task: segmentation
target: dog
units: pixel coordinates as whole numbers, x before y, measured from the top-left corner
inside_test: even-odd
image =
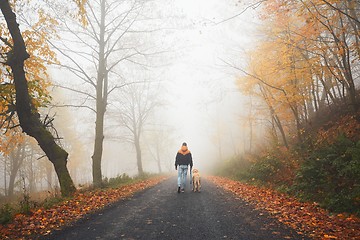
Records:
[[[201,185],[201,181],[200,174],[198,170],[199,169],[193,169],[192,179],[193,187],[193,192],[200,192]]]

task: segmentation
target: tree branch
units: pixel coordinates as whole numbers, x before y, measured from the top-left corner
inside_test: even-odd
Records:
[[[254,78],[255,79],[256,79],[265,85],[269,87],[280,91],[284,93],[285,97],[287,95],[284,89],[268,84],[267,82],[260,78],[255,75],[251,74],[240,68],[229,63],[222,59],[219,59],[223,62],[229,66],[240,71],[246,75]]]
[[[259,1],[248,6],[243,10],[239,13],[228,18],[227,18],[215,23],[214,25],[217,25],[233,19],[241,15],[245,12],[250,8],[256,9],[257,8],[264,2],[268,0],[262,0],[260,1]]]
[[[335,10],[339,12],[344,15],[353,20],[358,24],[360,24],[360,21],[357,19],[348,14],[340,9],[332,5],[332,4],[325,0],[322,0],[323,2]]]

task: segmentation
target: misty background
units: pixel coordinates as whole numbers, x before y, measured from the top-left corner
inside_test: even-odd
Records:
[[[174,168],[174,158],[183,141],[187,143],[193,155],[194,166],[204,171],[210,170],[217,161],[221,161],[233,155],[245,151],[248,135],[241,122],[241,116],[246,110],[247,101],[236,88],[235,83],[237,72],[225,64],[222,60],[241,63],[244,59],[243,53],[253,45],[256,32],[256,12],[251,8],[232,20],[225,20],[241,12],[247,5],[239,5],[237,1],[232,1],[225,3],[216,0],[208,1],[180,1],[165,1],[161,5],[157,0],[156,7],[150,3],[150,7],[157,8],[156,14],[166,25],[150,36],[152,42],[156,47],[166,46],[166,52],[159,54],[161,59],[156,59],[145,72],[155,88],[160,88],[159,95],[161,103],[155,110],[145,129],[146,134],[142,142],[144,150],[143,155],[144,170],[148,172],[157,172],[155,160],[149,151],[147,142],[151,142],[151,132],[157,130],[163,130],[165,145],[161,157],[164,170],[171,172]],[[75,147],[75,152],[70,155],[70,165],[72,161],[83,161],[84,173],[82,181],[91,181],[91,158],[94,134],[94,117],[85,110],[70,108],[63,109],[55,108],[57,114],[55,119],[57,127],[68,130],[63,132],[65,140]],[[132,175],[137,173],[134,148],[128,143],[121,140],[121,127],[115,126],[105,119],[105,129],[104,148],[102,165],[104,177],[113,177],[123,173]],[[65,73],[73,84],[77,79],[64,69],[58,70],[54,68],[53,81],[63,83]],[[64,103],[74,102],[79,97],[62,89],[60,99],[65,99]],[[110,103],[110,109],[107,113],[111,119],[113,110]],[[135,73],[131,77],[135,78],[141,74]]]
[[[243,119],[248,113],[249,100],[240,93],[235,84],[237,78],[240,73],[228,64],[246,66],[245,54],[254,46],[258,37],[257,28],[260,22],[257,18],[259,7],[250,2],[240,1],[197,0],[163,0],[159,1],[144,1],[139,17],[142,21],[135,22],[130,28],[135,32],[126,39],[123,47],[127,47],[125,42],[134,42],[145,49],[144,60],[137,59],[121,63],[117,71],[122,73],[116,75],[125,87],[114,90],[109,96],[104,125],[104,145],[101,164],[103,178],[110,178],[125,174],[132,176],[138,174],[135,146],[129,142],[128,132],[121,122],[120,112],[124,106],[123,101],[131,95],[131,85],[137,85],[146,88],[151,100],[156,103],[145,123],[141,140],[143,168],[145,172],[154,173],[160,172],[155,157],[160,158],[162,172],[175,172],[174,167],[175,155],[183,142],[187,143],[192,154],[195,168],[205,173],[216,167],[217,163],[245,151],[249,146],[249,131]],[[92,157],[94,146],[95,113],[87,106],[94,107],[94,102],[70,89],[76,89],[85,93],[90,90],[81,78],[65,67],[50,66],[49,73],[53,86],[50,93],[53,97],[51,107],[41,110],[45,114],[55,116],[54,123],[63,147],[69,152],[68,167],[75,184],[92,183]],[[62,66],[73,64],[70,57],[90,74],[96,75],[89,62],[70,52],[71,48],[86,52],[86,48],[73,36],[64,30],[52,44]],[[160,146],[159,153],[156,157],[155,144]],[[130,90],[130,95],[124,95],[126,89]],[[77,27],[69,26],[76,33]],[[47,161],[41,156],[38,161]],[[58,184],[55,178],[52,184]],[[91,40],[81,39],[86,42]]]

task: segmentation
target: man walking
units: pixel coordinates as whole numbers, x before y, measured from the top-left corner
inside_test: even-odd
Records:
[[[177,153],[175,161],[175,169],[178,170],[178,182],[177,180],[178,188],[178,193],[183,192],[184,192],[186,183],[186,179],[187,175],[188,167],[190,164],[190,172],[191,172],[193,165],[192,157],[191,153],[188,148],[186,143],[184,142],[181,147],[179,151]]]

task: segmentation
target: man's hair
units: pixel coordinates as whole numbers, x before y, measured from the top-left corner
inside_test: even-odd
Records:
[[[185,142],[183,142],[182,146],[187,146],[187,143]]]

